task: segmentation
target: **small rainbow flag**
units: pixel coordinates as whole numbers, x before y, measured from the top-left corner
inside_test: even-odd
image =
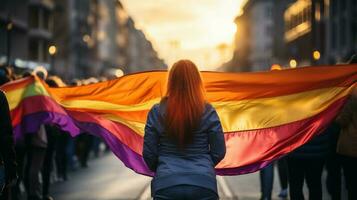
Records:
[[[207,94],[207,99],[217,110],[224,130],[227,149],[226,157],[215,167],[218,175],[236,175],[257,171],[271,162],[287,154],[302,145],[321,132],[335,118],[348,96],[356,85],[357,75],[357,65],[308,67],[278,71],[249,73],[234,73],[202,72]],[[42,124],[56,124],[63,130],[69,132],[73,137],[83,132],[89,133],[100,137],[106,142],[117,157],[129,168],[140,174],[152,176],[153,172],[148,169],[143,160],[142,155],[144,128],[148,111],[154,104],[159,102],[166,90],[166,71],[153,71],[126,75],[118,79],[84,86],[57,88],[50,88],[37,77],[30,77],[12,82],[1,87],[6,93],[10,106],[15,138],[20,139],[26,133],[36,132]]]

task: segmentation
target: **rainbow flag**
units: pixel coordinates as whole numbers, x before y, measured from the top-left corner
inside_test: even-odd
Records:
[[[207,94],[207,98],[217,110],[224,130],[227,149],[226,157],[215,167],[218,175],[236,175],[257,171],[271,162],[287,154],[302,145],[321,132],[336,116],[356,84],[357,76],[357,65],[337,66],[308,67],[278,71],[249,73],[234,73],[202,72]],[[63,130],[69,132],[73,137],[83,132],[89,133],[100,137],[106,142],[117,157],[129,168],[140,174],[152,176],[153,172],[148,169],[143,160],[142,155],[144,128],[148,111],[165,93],[167,71],[152,71],[126,75],[118,79],[84,86],[59,88],[50,88],[37,77],[30,77],[12,82],[1,87],[6,93],[10,106],[15,138],[20,139],[26,133],[36,132],[41,124],[56,124]]]

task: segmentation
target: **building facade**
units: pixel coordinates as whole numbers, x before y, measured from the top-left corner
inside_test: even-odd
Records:
[[[98,55],[98,22],[99,18],[98,13],[98,0],[55,0],[56,8],[54,15],[54,35],[53,42],[57,48],[57,52],[54,58],[53,74],[54,73],[68,80],[75,78],[81,78],[98,75],[100,72],[101,67]]]
[[[272,65],[282,62],[281,59],[284,52],[285,43],[284,41],[285,25],[284,18],[283,18],[285,9],[294,1],[292,0],[249,0],[243,7],[243,14],[234,19],[237,26],[237,31],[235,37],[233,59],[229,62],[225,64],[226,71],[263,71],[270,70]]]
[[[165,63],[159,59],[149,40],[147,40],[143,32],[137,29],[134,22],[119,0],[56,0],[56,5],[60,7],[54,20],[56,25],[63,24],[55,29],[55,42],[58,47],[59,54],[56,55],[55,72],[66,79],[104,76],[112,77],[120,70],[125,73],[129,73],[139,71],[153,69],[162,69],[166,68]],[[155,56],[152,60],[148,61],[147,57]],[[157,60],[161,61],[159,65],[155,65]]]
[[[273,38],[273,17],[272,13],[273,5],[273,0],[256,0],[254,1],[248,1],[243,9],[247,12],[251,22],[249,34],[250,34],[250,51],[248,59],[249,59],[251,66],[251,71],[264,71],[270,69],[272,62],[272,58],[273,54],[272,50]]]
[[[289,60],[294,60],[297,62],[297,66],[302,66],[320,64],[324,62],[325,58],[326,25],[328,19],[326,13],[325,4],[324,0],[298,0],[287,9],[284,14],[285,25],[285,35],[284,37],[286,45],[286,53],[285,58]]]
[[[326,48],[325,53],[325,62],[328,64],[342,63],[347,61],[352,55],[357,53],[357,0],[329,0],[325,1],[325,5],[327,12],[328,19],[328,23],[326,23],[326,35],[327,39],[325,45]]]
[[[52,31],[53,23],[51,15],[54,9],[54,4],[52,0],[2,0],[0,8],[0,65],[11,65],[16,67],[14,68],[28,68],[33,69],[38,66],[42,66],[50,70],[48,47],[51,43],[52,39]]]
[[[134,22],[126,11],[120,1],[116,0],[3,0],[0,5],[0,66],[10,65],[26,70],[42,66],[48,69],[51,73],[56,74],[68,81],[74,78],[82,78],[115,75],[117,70],[121,70],[125,73],[155,69],[166,69],[166,64],[158,56],[151,43],[142,31],[137,29]],[[50,56],[49,49],[51,45],[55,46],[55,51]]]
[[[312,65],[319,65],[343,63],[347,62],[351,56],[357,53],[357,0],[275,0],[272,5],[270,1],[248,0],[243,9],[243,14],[236,18],[237,30],[235,37],[235,49],[232,60],[223,66],[226,71],[246,71],[267,70],[271,66],[276,64],[284,68]]]

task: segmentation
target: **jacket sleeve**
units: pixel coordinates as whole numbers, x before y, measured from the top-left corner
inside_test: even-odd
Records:
[[[210,154],[213,162],[215,166],[224,158],[226,152],[226,148],[225,143],[223,132],[219,118],[217,113],[213,107],[210,109],[212,109],[210,114],[209,121],[210,125],[208,129],[209,138]]]
[[[13,178],[13,176],[16,176],[16,161],[15,154],[13,137],[13,133],[10,115],[9,106],[5,95],[1,90],[0,93],[0,114],[1,112],[0,119],[0,153],[4,163],[6,175],[6,179]]]
[[[147,120],[145,127],[144,141],[143,148],[143,153],[142,153],[144,160],[146,164],[150,170],[155,172],[157,167],[158,159],[158,152],[159,138],[158,127],[157,129],[158,123],[158,116],[157,107],[156,109],[155,106],[149,111],[148,115]]]

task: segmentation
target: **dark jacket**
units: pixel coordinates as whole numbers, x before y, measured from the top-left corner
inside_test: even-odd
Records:
[[[338,139],[337,152],[342,155],[357,158],[357,96],[355,95],[351,95],[347,101],[340,114],[337,118],[337,122],[341,125],[341,133]]]
[[[337,123],[333,122],[322,132],[322,133],[316,136],[310,141],[293,151],[289,156],[297,158],[312,159],[324,159],[336,151],[336,144],[340,128]]]
[[[152,171],[156,172],[151,184],[152,194],[159,190],[173,186],[180,185],[191,185],[198,186],[210,189],[217,193],[217,188],[216,177],[214,167],[224,158],[226,150],[224,136],[219,118],[215,110],[210,104],[206,104],[205,110],[201,119],[200,125],[194,133],[193,142],[180,149],[175,141],[167,137],[160,119],[164,119],[165,109],[165,105],[159,104],[155,104],[149,112],[145,128],[144,144],[143,149],[143,156],[147,165]]]
[[[4,164],[5,168],[5,172],[7,182],[8,181],[13,178],[16,177],[16,162],[14,146],[13,133],[8,103],[5,95],[0,89],[0,160],[1,164]]]

